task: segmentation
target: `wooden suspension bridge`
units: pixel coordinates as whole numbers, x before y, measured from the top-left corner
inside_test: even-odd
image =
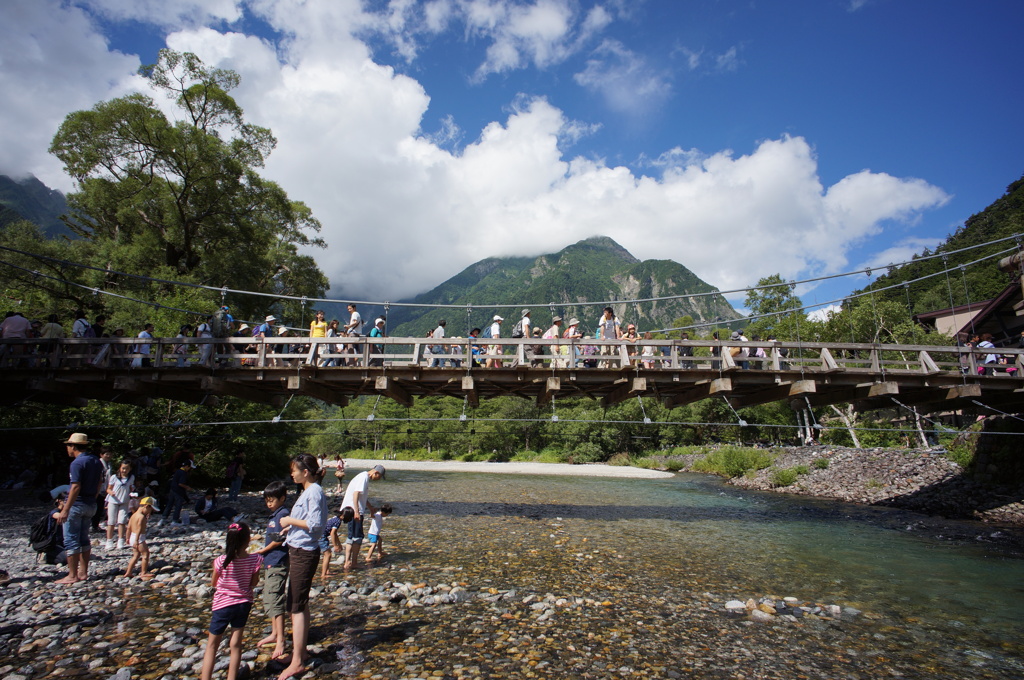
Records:
[[[278,338],[185,339],[163,338],[141,341],[137,338],[0,340],[0,403],[9,406],[29,400],[78,407],[94,399],[147,406],[157,398],[212,405],[224,396],[280,406],[290,396],[303,395],[341,406],[356,397],[382,395],[409,406],[415,397],[452,396],[476,406],[481,400],[508,395],[531,399],[542,405],[557,399],[587,397],[609,406],[636,397],[655,398],[672,407],[708,398],[725,398],[734,409],[782,400],[796,409],[851,402],[858,411],[894,407],[894,400],[925,413],[977,408],[975,402],[1010,412],[1024,410],[1024,350],[933,346],[806,342],[641,340],[635,343],[613,340],[366,338]],[[764,358],[733,356],[735,350],[764,350]],[[1000,361],[986,364],[996,351]],[[487,368],[488,359],[500,363]]]

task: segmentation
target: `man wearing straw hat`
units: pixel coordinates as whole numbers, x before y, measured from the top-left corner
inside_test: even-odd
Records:
[[[63,526],[64,540],[69,572],[67,576],[56,583],[65,585],[87,580],[91,548],[89,534],[92,518],[97,510],[97,497],[103,484],[104,466],[92,453],[87,435],[83,433],[74,433],[64,442],[69,457],[73,458],[70,468],[70,487],[64,508],[57,516],[56,521]]]

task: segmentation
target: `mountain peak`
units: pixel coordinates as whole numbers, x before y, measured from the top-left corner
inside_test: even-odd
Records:
[[[595,305],[610,302],[617,314],[650,329],[669,327],[675,319],[688,315],[698,322],[737,318],[737,314],[716,289],[700,279],[682,265],[668,260],[641,261],[608,236],[595,236],[570,245],[557,252],[533,257],[486,258],[470,266],[437,287],[409,301],[424,304],[459,304],[471,309],[466,330],[474,325],[482,327],[501,307],[492,308],[487,305],[517,305],[539,307],[537,321],[542,324],[555,313],[567,318],[574,316],[583,319],[596,318],[600,311]],[[401,307],[390,314],[389,326],[396,335],[420,336],[435,323],[436,311]],[[661,297],[666,299],[641,303],[627,301]]]
[[[597,235],[579,241],[563,249],[559,254],[565,253],[573,250],[587,248],[597,250],[603,250],[633,264],[641,261],[630,253],[623,247],[611,238],[603,235]]]

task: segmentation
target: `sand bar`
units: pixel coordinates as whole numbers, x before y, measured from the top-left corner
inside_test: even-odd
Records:
[[[381,463],[388,470],[408,470],[415,471],[492,473],[534,475],[551,475],[628,478],[665,478],[674,476],[674,473],[627,466],[612,466],[600,464],[582,464],[578,465],[558,463],[518,462],[482,462],[395,460],[353,459],[345,459],[347,469],[367,469]],[[333,462],[329,461],[326,466],[333,467]]]

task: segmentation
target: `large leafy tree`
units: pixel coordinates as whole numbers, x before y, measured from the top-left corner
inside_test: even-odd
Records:
[[[299,254],[299,246],[324,246],[316,234],[321,227],[306,205],[289,199],[283,188],[256,172],[277,143],[270,130],[244,122],[242,110],[228,93],[240,82],[235,72],[207,68],[195,55],[162,50],[157,64],[140,69],[154,87],[173,100],[175,117],[165,115],[150,96],[138,93],[99,103],[90,110],[69,113],[50,146],[80,189],[68,196],[68,226],[86,241],[79,254],[101,267],[154,277],[286,295],[322,295],[329,284],[310,256]],[[259,315],[271,302],[252,297],[232,301],[244,314]],[[102,287],[135,290],[141,285],[107,272],[98,282]]]
[[[781,340],[795,340],[804,332],[802,325],[808,321],[801,309],[803,305],[801,300],[795,293],[795,284],[784,281],[778,273],[759,280],[756,288],[751,289],[747,294],[744,305],[755,319],[747,328],[746,333],[747,337],[758,335],[763,338],[774,336]]]

